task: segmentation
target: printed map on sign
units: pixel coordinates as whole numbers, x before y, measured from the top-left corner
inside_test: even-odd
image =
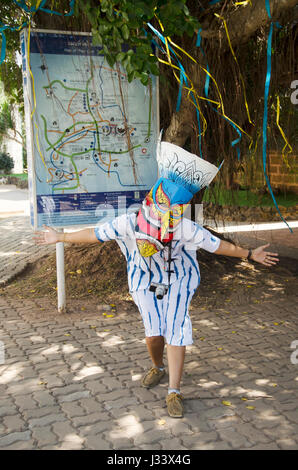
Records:
[[[141,202],[147,191],[156,181],[157,171],[155,156],[158,129],[157,116],[156,81],[152,77],[152,85],[146,88],[138,81],[128,83],[125,71],[118,66],[111,69],[100,53],[100,48],[92,46],[90,35],[71,35],[56,33],[32,32],[29,43],[25,33],[22,37],[24,88],[27,93],[25,100],[28,133],[31,126],[31,144],[33,159],[30,166],[32,203],[35,208],[38,227],[44,223],[59,226],[96,223],[102,215],[102,207],[108,208],[105,215],[118,216],[119,204],[121,209]],[[27,51],[30,46],[30,64]]]

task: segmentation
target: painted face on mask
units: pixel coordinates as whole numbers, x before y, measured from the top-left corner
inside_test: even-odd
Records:
[[[144,200],[137,217],[137,225],[136,229],[137,233],[137,243],[141,256],[150,256],[164,247],[164,244],[172,240],[174,232],[177,229],[190,200],[192,196],[190,192],[170,181],[164,178],[160,178],[153,188],[150,191]],[[138,238],[139,234],[142,238]]]

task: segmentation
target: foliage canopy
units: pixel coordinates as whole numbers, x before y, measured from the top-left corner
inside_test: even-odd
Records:
[[[266,48],[269,20],[264,0],[241,2],[220,1],[212,4],[209,0],[146,0],[76,0],[73,16],[67,16],[70,10],[70,0],[49,0],[45,3],[47,8],[60,12],[60,16],[39,11],[29,14],[12,0],[2,0],[0,6],[0,16],[2,24],[10,25],[11,29],[4,30],[7,40],[6,61],[0,66],[0,79],[3,83],[10,102],[23,103],[21,70],[15,54],[20,49],[18,27],[31,18],[33,27],[49,29],[91,32],[95,43],[103,45],[103,51],[110,66],[120,63],[126,70],[129,80],[138,79],[146,86],[151,74],[161,75],[162,90],[160,94],[161,116],[161,126],[167,130],[167,139],[198,153],[198,130],[195,107],[190,101],[186,91],[182,94],[181,108],[178,114],[176,107],[178,88],[172,69],[159,61],[152,49],[152,39],[158,42],[148,24],[159,30],[165,37],[169,36],[202,65],[209,68],[221,91],[225,105],[226,114],[241,126],[254,140],[252,152],[248,151],[247,140],[242,139],[241,145],[250,158],[254,158],[257,147],[259,152],[261,119],[264,105],[264,84],[266,76]],[[295,109],[290,104],[288,89],[295,72],[294,45],[297,32],[295,25],[295,0],[270,0],[272,18],[281,22],[283,28],[274,32],[272,52],[272,73],[270,86],[269,119],[268,126],[270,145],[276,144],[281,148],[284,144],[276,123],[276,96],[280,96],[280,124],[291,142],[295,129],[294,124]],[[215,162],[218,157],[225,160],[224,170],[231,174],[233,170],[229,163],[235,163],[235,150],[230,144],[237,136],[234,129],[205,101],[200,101],[200,116],[205,116],[208,127],[202,143],[204,155],[208,155],[208,159]],[[198,94],[203,95],[206,75],[184,55],[182,63],[191,76]],[[226,19],[233,49],[239,61],[235,62],[227,41],[224,25],[215,13]],[[244,104],[244,85],[252,119],[253,123],[249,122]],[[202,27],[202,42],[205,53],[196,44],[197,32]],[[27,6],[38,7],[40,0],[26,0]],[[166,47],[159,41],[160,56],[167,60],[164,54]],[[216,99],[216,88],[210,86],[209,98]]]
[[[127,71],[129,82],[137,78],[145,85],[147,85],[150,74],[159,75],[156,56],[152,51],[152,34],[147,24],[152,21],[156,24],[156,17],[165,27],[163,34],[167,36],[176,35],[183,36],[185,33],[192,37],[199,24],[196,18],[191,16],[185,0],[173,0],[169,1],[159,0],[144,1],[138,0],[101,0],[99,4],[91,0],[77,2],[77,9],[86,15],[90,23],[94,43],[103,45],[103,51],[110,66],[114,66],[116,62],[120,62]],[[123,49],[128,44],[128,50]]]

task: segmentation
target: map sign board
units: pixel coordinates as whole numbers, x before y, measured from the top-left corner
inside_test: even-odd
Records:
[[[31,224],[36,229],[44,224],[59,227],[87,225],[94,225],[104,219],[116,216],[134,205],[140,204],[148,190],[152,187],[157,178],[156,147],[159,132],[158,81],[156,77],[151,77],[151,83],[146,88],[137,80],[129,83],[124,69],[118,64],[112,69],[104,59],[101,47],[92,45],[91,34],[34,30],[29,34],[27,29],[21,32],[21,41],[28,163]]]

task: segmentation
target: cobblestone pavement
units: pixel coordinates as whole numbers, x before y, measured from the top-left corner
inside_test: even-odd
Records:
[[[187,349],[182,389],[185,399],[185,416],[181,420],[167,417],[165,402],[167,387],[167,376],[162,379],[162,383],[153,389],[147,390],[141,387],[139,381],[143,373],[150,366],[143,337],[143,329],[138,312],[117,312],[112,318],[105,315],[90,303],[84,307],[76,301],[70,314],[56,315],[55,305],[44,299],[17,300],[4,297],[0,298],[0,338],[4,356],[0,368],[0,449],[131,449],[170,450],[213,449],[298,449],[298,421],[297,398],[298,365],[292,363],[297,356],[291,347],[293,341],[298,340],[297,325],[297,296],[283,301],[256,303],[242,307],[209,311],[201,309],[192,310],[194,344]]]
[[[5,284],[14,278],[18,274],[24,270],[28,263],[32,262],[51,252],[55,251],[55,246],[36,246],[32,239],[33,231],[30,224],[29,216],[16,216],[14,217],[0,218],[0,285]]]
[[[273,230],[263,230],[248,232],[227,233],[227,235],[237,244],[244,246],[248,246],[252,248],[269,243],[271,244],[268,250],[278,252],[280,256],[288,257],[298,259],[298,228],[293,228],[291,233],[288,228]]]
[[[298,340],[297,295],[283,300],[270,301],[226,309],[208,310],[192,309],[194,344],[187,349],[182,391],[185,397],[185,417],[177,420],[168,417],[165,405],[167,376],[157,388],[150,390],[143,389],[138,381],[150,365],[143,337],[143,328],[138,312],[119,312],[112,318],[102,315],[91,302],[83,307],[77,300],[72,307],[72,313],[57,316],[56,305],[45,299],[19,300],[0,297],[0,449],[159,449],[163,450],[216,449],[298,449],[298,415],[297,404],[298,364],[293,342]],[[8,282],[29,263],[54,250],[54,247],[36,247],[32,241],[32,232],[28,217],[0,218],[0,283]],[[292,236],[287,231],[259,232],[254,235],[255,245],[268,241],[282,248],[284,256],[297,254],[297,228]],[[251,242],[253,236],[238,235],[238,241]]]

